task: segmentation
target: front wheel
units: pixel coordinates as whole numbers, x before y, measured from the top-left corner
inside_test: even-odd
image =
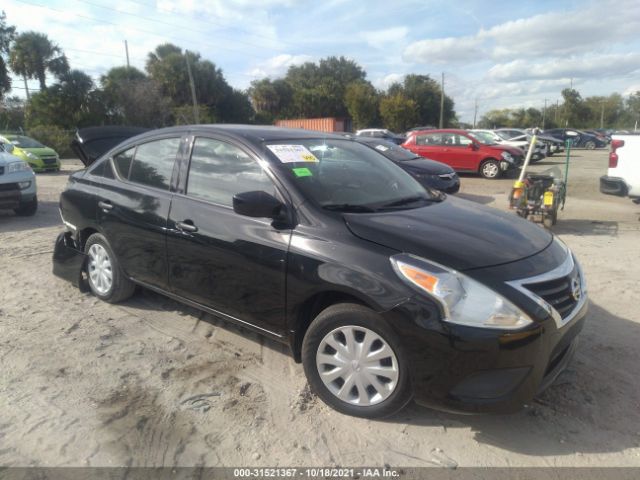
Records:
[[[306,376],[312,389],[327,404],[341,413],[366,418],[377,418],[389,416],[403,408],[411,399],[411,392],[408,368],[399,340],[393,331],[378,314],[363,306],[355,304],[338,304],[327,308],[315,318],[305,335],[302,348],[302,360]]]
[[[498,179],[501,175],[500,166],[498,161],[494,159],[488,159],[483,162],[480,167],[480,173],[484,178],[491,179]]]
[[[585,145],[585,148],[589,150],[593,150],[597,147],[596,146],[595,142],[591,141],[587,141]]]
[[[94,295],[103,300],[110,303],[117,303],[130,297],[134,292],[135,288],[135,284],[128,279],[123,273],[117,260],[115,255],[105,237],[99,233],[95,233],[88,238],[84,248],[87,255],[87,265],[86,267],[89,286]]]

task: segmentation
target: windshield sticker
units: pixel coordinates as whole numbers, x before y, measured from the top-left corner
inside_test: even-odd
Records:
[[[389,150],[389,148],[383,145],[378,145],[374,148],[376,149],[384,152],[385,151]]]
[[[302,167],[300,168],[293,168],[292,170],[296,176],[297,177],[307,177],[312,176],[312,172],[306,167]]]
[[[266,145],[278,158],[283,163],[312,162],[316,163],[320,161],[303,145]]]

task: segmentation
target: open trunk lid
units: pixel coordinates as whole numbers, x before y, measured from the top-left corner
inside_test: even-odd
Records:
[[[78,130],[75,135],[71,143],[71,147],[74,152],[78,156],[85,166],[89,166],[97,159],[122,142],[132,137],[144,133],[150,129],[139,127],[111,126],[101,126],[99,127],[89,127]]]

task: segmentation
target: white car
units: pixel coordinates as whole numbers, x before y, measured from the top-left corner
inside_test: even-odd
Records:
[[[640,133],[634,134],[613,134],[610,146],[609,165],[607,175],[600,177],[600,192],[607,194],[632,198],[635,203],[640,203],[640,154]]]
[[[370,137],[379,138],[383,138],[393,142],[397,144],[401,144],[405,141],[405,137],[397,134],[387,129],[372,128],[370,129],[365,129],[357,130],[355,133],[356,136]]]
[[[36,180],[35,175],[28,163],[15,156],[10,153],[15,147],[11,144],[0,143],[0,209],[13,209],[16,214],[22,216],[31,216],[36,213],[38,204]]]
[[[530,140],[527,136],[511,139],[506,139],[493,130],[473,129],[468,132],[484,143],[491,142],[495,144],[509,146],[518,148],[522,150],[524,155],[527,153]],[[545,150],[543,145],[537,143],[532,156],[531,161],[534,162],[541,160],[545,158]]]

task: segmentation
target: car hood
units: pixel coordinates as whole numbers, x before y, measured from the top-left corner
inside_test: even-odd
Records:
[[[452,173],[455,171],[451,167],[443,163],[437,161],[421,158],[418,158],[410,160],[404,160],[398,163],[400,165],[418,171],[433,175],[436,175]]]
[[[16,146],[16,148],[18,148],[23,151],[32,153],[39,157],[48,156],[56,156],[57,154],[54,150],[48,147],[27,148]]]
[[[0,166],[5,166],[10,163],[12,163],[18,161],[23,161],[22,159],[14,155],[10,154],[6,152],[0,151]]]
[[[78,130],[74,138],[71,143],[71,148],[78,156],[85,166],[89,166],[100,157],[119,144],[126,140],[149,130],[145,128],[137,127],[109,126],[104,126],[100,127],[89,127]]]
[[[536,254],[546,248],[552,241],[552,235],[537,225],[509,213],[504,212],[469,201],[449,196],[444,201],[430,204],[421,208],[369,214],[344,214],[345,222],[352,233],[358,237],[406,253],[414,254],[460,271],[499,265],[517,261]]]

